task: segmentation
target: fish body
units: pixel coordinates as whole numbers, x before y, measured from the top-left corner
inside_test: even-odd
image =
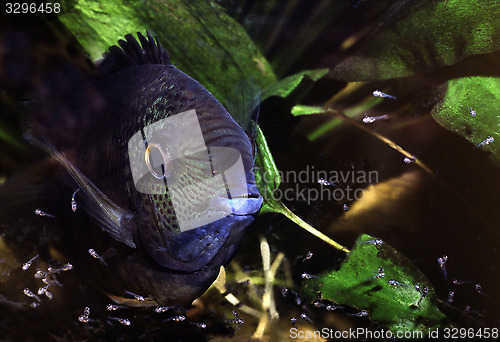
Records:
[[[483,141],[475,146],[474,148],[478,148],[491,143],[495,140],[494,139],[493,137],[489,137]]]
[[[252,174],[253,160],[252,143],[245,132],[218,101],[200,84],[171,64],[166,50],[148,34],[148,38],[138,34],[140,43],[130,35],[111,48],[94,72],[73,71],[72,85],[79,84],[79,90],[64,89],[66,80],[58,83],[59,76],[50,75],[39,90],[46,100],[34,117],[29,139],[50,154],[61,167],[57,184],[57,208],[54,216],[63,229],[68,250],[88,273],[90,279],[111,295],[127,297],[128,292],[151,298],[161,305],[188,304],[204,292],[217,276],[220,267],[231,260],[255,214],[263,203]],[[97,262],[87,254],[90,248],[100,254],[104,262]],[[174,136],[178,139],[169,145],[164,142]],[[216,178],[222,182],[222,188],[213,185]],[[183,218],[179,214],[182,208],[194,208],[183,212]],[[193,141],[201,145],[192,149]],[[137,180],[137,169],[142,170]],[[186,126],[188,121],[195,126]]]
[[[373,96],[383,98],[387,98],[395,100],[396,98],[397,97],[381,92],[380,90],[376,90],[372,92],[372,94]]]

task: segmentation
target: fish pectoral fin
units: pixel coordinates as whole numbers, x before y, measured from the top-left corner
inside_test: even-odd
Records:
[[[96,187],[82,174],[78,177],[85,177],[87,184],[86,186],[83,185],[80,179],[73,177],[83,191],[85,197],[82,204],[83,209],[90,215],[94,222],[116,240],[125,244],[132,248],[136,247],[133,236],[135,229],[135,225],[133,220],[134,216],[132,213],[120,207],[113,202],[103,193]]]
[[[55,147],[36,138],[29,135],[24,135],[28,140],[36,146],[42,149],[57,160],[68,172],[79,186],[82,191],[83,196],[82,207],[100,227],[116,240],[129,246],[135,249],[134,237],[135,225],[133,221],[134,214],[124,209],[117,205],[110,199],[99,189],[78,169],[61,153],[56,150]]]

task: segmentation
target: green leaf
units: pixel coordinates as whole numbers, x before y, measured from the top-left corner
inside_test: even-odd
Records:
[[[279,186],[281,182],[281,177],[268,146],[266,140],[259,126],[256,133],[256,145],[257,149],[254,170],[254,174],[259,191],[264,199],[264,203],[260,213],[271,212],[279,212],[279,208],[283,205],[281,202],[275,199],[273,193]]]
[[[466,1],[458,0],[436,1],[427,0],[411,2],[405,1],[395,2],[386,15],[386,22],[380,25],[355,47],[342,62],[335,67],[332,73],[333,77],[343,81],[385,79],[402,77],[417,73],[429,72],[443,66],[455,64],[468,56],[492,52],[500,49],[500,26],[498,18],[498,2],[476,0]]]
[[[345,122],[341,119],[335,117],[327,121],[322,124],[313,131],[307,134],[307,140],[314,141],[320,138],[324,135],[343,124]],[[324,108],[318,106],[296,105],[291,110],[292,115],[297,116],[312,115],[317,114],[321,114],[326,112]]]
[[[317,114],[323,113],[326,111],[321,107],[316,106],[300,105],[296,105],[291,109],[291,114],[295,116],[299,116]]]
[[[495,140],[489,144],[485,144],[479,148],[492,152],[491,158],[498,164],[500,164],[500,78],[488,77],[467,77],[448,81],[441,89],[441,102],[433,108],[432,115],[437,122],[444,127],[464,137],[476,146],[491,136]],[[474,110],[476,116],[471,115],[471,110]]]
[[[329,69],[325,68],[324,69],[306,70],[290,76],[283,79],[278,82],[271,85],[264,89],[262,93],[262,101],[272,96],[276,96],[286,98],[304,82],[308,80],[315,82],[329,72]]]
[[[366,241],[376,241],[374,237],[364,234],[358,238],[358,240],[339,270],[333,270],[304,281],[302,292],[309,300],[313,301],[317,299],[317,293],[321,292],[321,299],[330,300],[337,304],[349,305],[358,309],[368,311],[371,320],[389,328],[394,333],[398,331],[421,331],[425,334],[430,330],[450,325],[449,319],[436,307],[436,295],[430,282],[408,259],[391,247],[384,243],[378,245]],[[428,293],[423,299],[421,292],[414,288],[417,283],[422,288],[428,288]],[[378,278],[376,276],[381,266],[386,276]],[[402,284],[395,286],[387,283],[392,279]]]
[[[104,52],[127,34],[143,33],[147,30],[156,35],[168,51],[173,64],[178,68],[198,81],[217,98],[221,101],[228,100],[227,95],[233,93],[234,85],[243,79],[252,78],[261,89],[275,82],[276,78],[269,64],[240,25],[230,17],[215,3],[202,0],[187,1],[171,0],[154,0],[134,1],[116,0],[106,1],[80,0],[75,8],[61,16],[61,20],[74,34],[93,59],[98,60]]]

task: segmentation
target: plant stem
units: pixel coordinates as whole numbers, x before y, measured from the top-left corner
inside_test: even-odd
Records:
[[[313,227],[299,217],[289,209],[280,201],[280,208],[279,212],[298,225],[313,235],[317,237],[337,249],[346,253],[350,253],[350,250],[335,241]]]

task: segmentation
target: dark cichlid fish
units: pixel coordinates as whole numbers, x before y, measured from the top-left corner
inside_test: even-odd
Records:
[[[52,180],[56,201],[51,207],[57,223],[62,229],[67,252],[90,279],[110,295],[127,297],[127,292],[151,298],[161,305],[188,304],[203,293],[216,278],[220,268],[231,260],[242,240],[245,230],[261,207],[262,198],[257,190],[252,172],[254,158],[251,141],[245,132],[218,101],[195,80],[171,65],[167,51],[148,34],[148,38],[138,33],[139,43],[131,34],[111,48],[93,72],[69,66],[48,75],[37,88],[37,94],[41,99],[26,138],[50,154],[58,169]],[[89,256],[88,249],[97,250],[102,260],[98,261]]]

